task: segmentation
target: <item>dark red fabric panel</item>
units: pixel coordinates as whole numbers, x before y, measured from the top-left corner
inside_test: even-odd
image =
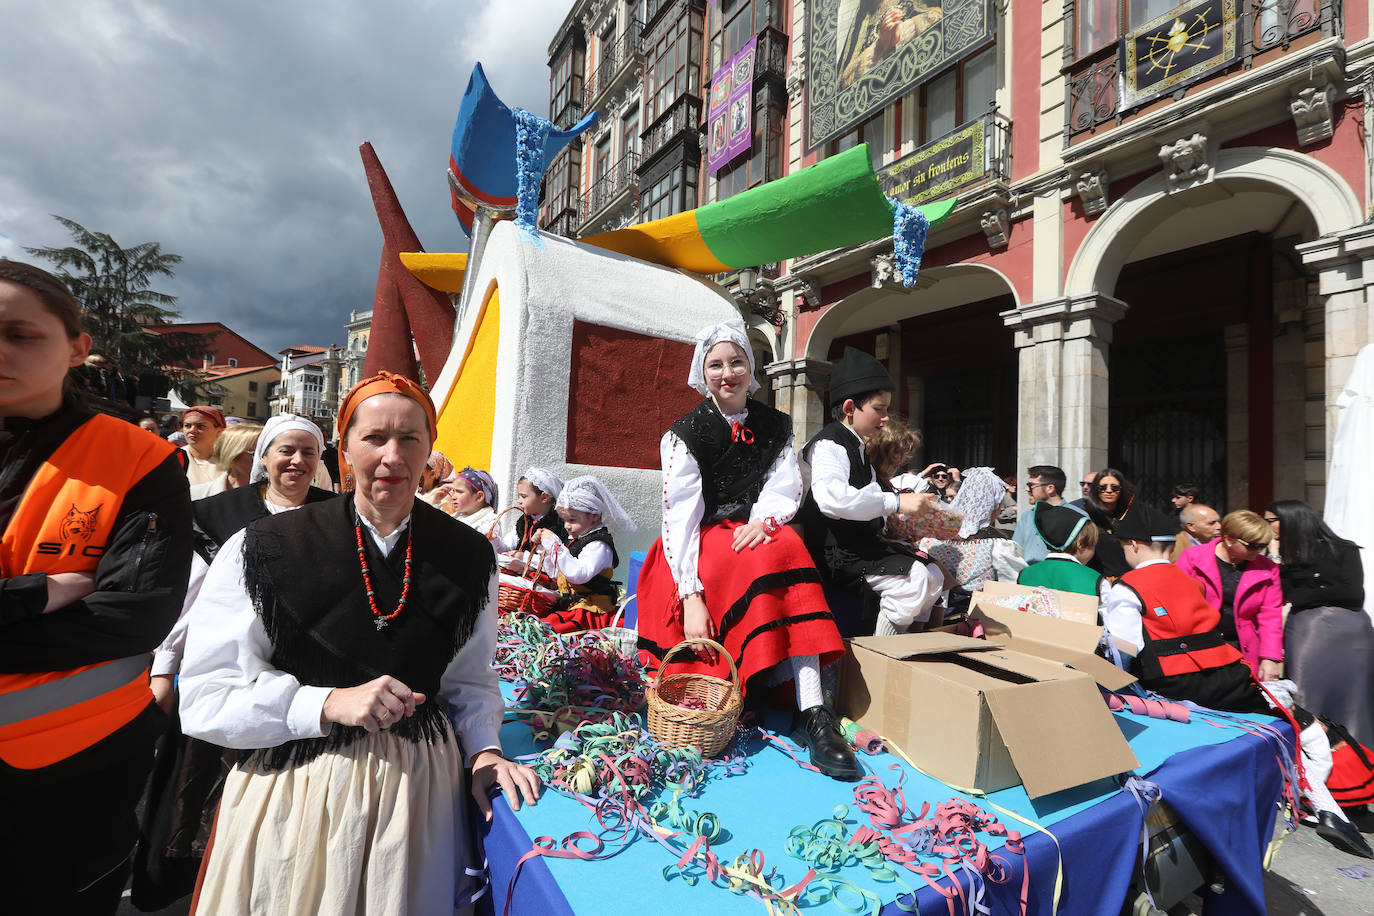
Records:
[[[566,459],[569,463],[630,468],[659,469],[659,440],[668,427],[700,402],[701,396],[686,384],[693,351],[693,345],[574,320],[569,388]]]

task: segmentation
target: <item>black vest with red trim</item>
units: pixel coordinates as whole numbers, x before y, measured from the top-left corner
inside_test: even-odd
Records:
[[[1219,668],[1243,660],[1239,650],[1225,641],[1219,629],[1220,615],[1206,600],[1200,583],[1168,562],[1143,566],[1126,572],[1119,581],[1134,591],[1140,600],[1144,644],[1137,658],[1144,681]]]
[[[0,540],[0,576],[10,578],[32,573],[95,572],[112,534],[126,494],[174,451],[168,442],[124,421],[100,413],[88,417],[44,460],[30,480]],[[35,769],[52,765],[94,745],[134,719],[152,700],[149,679],[150,656],[133,656],[52,672],[0,673],[0,760],[16,768]],[[159,522],[154,514],[147,523],[151,532]]]
[[[711,399],[707,399],[674,423],[670,429],[685,445],[699,467],[705,512],[704,521],[708,523],[728,519],[747,521],[753,506],[761,494],[769,470],[788,443],[792,430],[790,417],[751,398],[746,400],[747,417],[739,430],[734,430]]]

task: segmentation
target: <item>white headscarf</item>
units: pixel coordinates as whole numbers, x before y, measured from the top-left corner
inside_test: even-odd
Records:
[[[601,516],[602,522],[609,528],[620,531],[633,531],[637,527],[618,502],[601,481],[593,476],[587,475],[574,478],[566,483],[557,499],[556,507],[597,514]]]
[[[524,473],[523,477],[539,490],[555,499],[560,495],[564,485],[562,479],[553,473],[543,468],[537,467],[531,467]]]
[[[741,319],[734,318],[705,328],[697,333],[692,365],[689,374],[688,384],[704,396],[710,396],[704,374],[704,364],[708,353],[716,344],[727,341],[733,343],[743,351],[747,359],[750,377],[749,395],[761,387],[754,375],[755,369],[753,349],[748,339],[746,327]]]
[[[318,455],[324,451],[324,441],[319,427],[308,419],[292,414],[279,414],[267,420],[258,438],[255,450],[253,468],[249,483],[256,483],[267,478],[268,474],[263,459],[275,438],[285,431],[298,430],[311,434],[316,443]]]
[[[996,476],[992,468],[980,467],[964,470],[959,490],[949,508],[964,515],[959,532],[960,538],[967,538],[988,525],[1008,491],[1006,483]]]

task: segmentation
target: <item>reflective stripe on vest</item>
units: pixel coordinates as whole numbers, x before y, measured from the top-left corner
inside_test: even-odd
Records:
[[[95,572],[112,534],[127,492],[166,459],[174,447],[155,435],[116,418],[97,414],[78,427],[36,471],[0,540],[0,574],[8,578],[30,573]],[[133,720],[152,700],[148,679],[149,655],[97,663],[59,672],[0,673],[0,759],[11,766],[30,769],[51,765],[93,745]]]

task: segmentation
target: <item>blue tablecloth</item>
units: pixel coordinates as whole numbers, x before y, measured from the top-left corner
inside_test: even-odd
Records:
[[[1116,717],[1141,763],[1137,772],[1158,785],[1179,816],[1217,856],[1228,875],[1227,894],[1210,905],[1209,912],[1263,912],[1262,861],[1282,780],[1272,742],[1233,726],[1217,727],[1196,717],[1190,725],[1120,714]],[[782,844],[792,827],[828,819],[837,805],[848,805],[850,828],[868,823],[853,803],[853,787],[802,769],[780,751],[761,742],[749,750],[747,774],[713,777],[699,795],[683,801],[687,809],[718,814],[724,832],[712,848],[724,863],[751,849],[763,850],[767,868],[779,870],[774,886],[783,889],[801,879],[809,866],[786,855]],[[717,887],[663,879],[664,868],[676,861],[657,844],[637,838],[606,861],[535,858],[525,864],[509,894],[512,914],[681,912],[758,913],[760,903]],[[1117,914],[1139,859],[1144,812],[1110,780],[1104,780],[1031,801],[1020,786],[993,793],[989,800],[1050,830],[1062,849],[1063,883],[1059,912]],[[486,837],[496,913],[504,909],[515,863],[532,848],[532,836],[551,836],[556,842],[578,831],[596,831],[595,821],[581,804],[547,791],[538,805],[513,814],[502,802]],[[1050,913],[1059,858],[1054,841],[972,797],[971,801],[1026,837],[1026,857],[1032,874],[1030,913]],[[965,797],[886,754],[862,758],[891,787],[902,771],[908,808]],[[1019,913],[1022,859],[1007,855],[1014,877],[1004,885],[986,885],[992,912]],[[852,867],[839,872],[887,902],[884,915],[904,912],[892,902],[900,889],[871,881],[865,869]],[[945,913],[945,901],[916,875],[903,878],[916,890],[922,913]],[[512,723],[503,728],[502,741],[508,755],[533,751],[528,728]],[[1001,847],[1000,839],[982,836],[991,849]],[[807,910],[840,913],[834,905]],[[1272,726],[1275,720],[1257,716],[1255,720]]]

